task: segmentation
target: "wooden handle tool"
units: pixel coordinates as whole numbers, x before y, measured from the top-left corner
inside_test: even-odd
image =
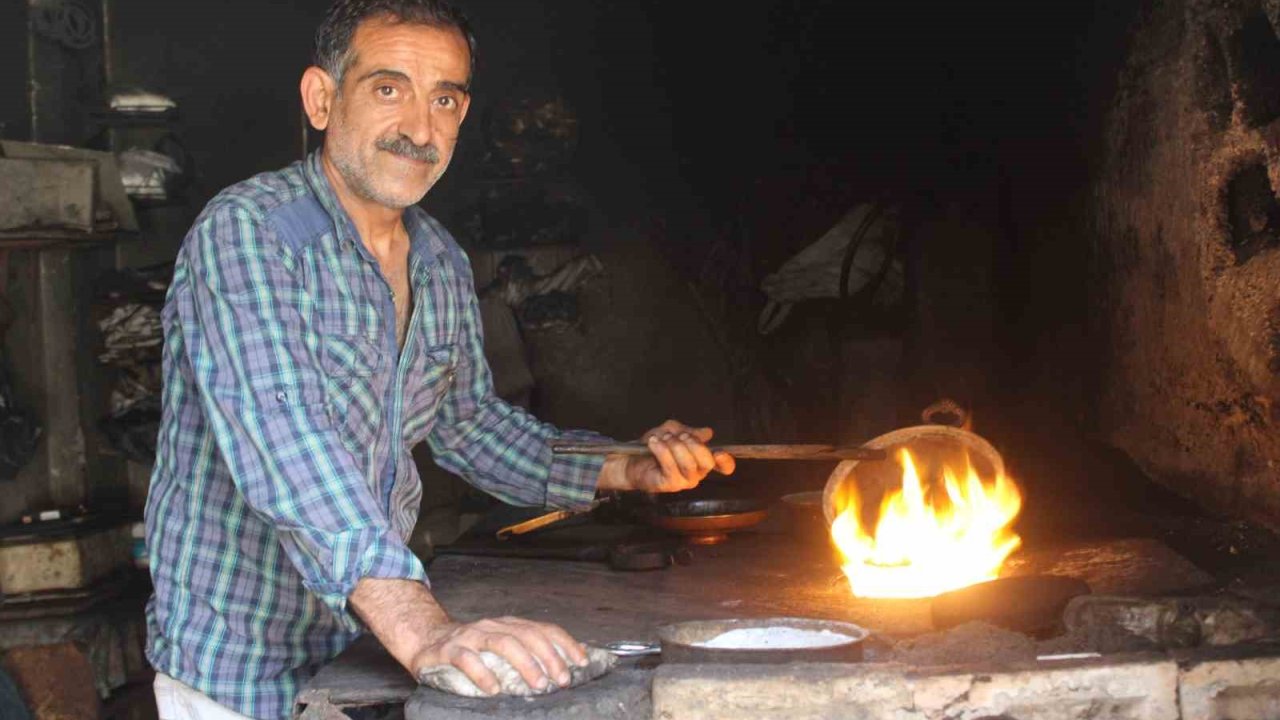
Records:
[[[497,531],[496,536],[497,540],[505,540],[515,535],[525,534],[571,517],[589,512],[597,506],[598,502],[592,504],[589,508],[578,510],[559,510],[544,514],[525,521],[508,526]]]
[[[742,444],[711,446],[712,452],[724,452],[738,459],[791,460],[844,460],[879,461],[887,459],[887,454],[884,450],[855,446],[776,444]],[[576,455],[607,455],[611,454],[634,455],[648,455],[651,451],[645,443],[635,442],[631,443],[560,443],[552,445],[553,453]]]

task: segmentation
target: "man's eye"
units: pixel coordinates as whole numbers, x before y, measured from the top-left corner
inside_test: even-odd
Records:
[[[447,96],[443,96],[436,99],[437,106],[447,109],[451,109],[457,106],[457,102],[454,98]]]
[[[379,97],[388,99],[396,97],[398,93],[397,89],[392,86],[384,86],[376,87],[376,92]]]

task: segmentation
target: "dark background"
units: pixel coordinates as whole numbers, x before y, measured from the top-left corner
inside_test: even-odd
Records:
[[[921,188],[970,183],[974,172],[997,165],[1020,182],[1038,185],[1081,181],[1123,58],[1127,31],[1137,14],[1137,2],[848,3],[820,0],[739,3],[725,10],[688,2],[474,1],[462,4],[473,17],[481,47],[475,98],[480,115],[493,99],[529,83],[561,90],[582,116],[582,160],[610,184],[638,185],[667,205],[693,201],[701,211],[724,211],[751,181],[815,163],[839,166],[848,182]],[[168,93],[182,106],[186,137],[201,173],[194,204],[251,173],[280,166],[298,157],[303,138],[296,83],[309,58],[311,35],[326,3],[229,1],[201,3],[107,1],[106,77],[112,86],[142,86]],[[9,0],[0,7],[1,88],[6,99],[0,114],[10,138],[31,134],[29,95],[22,92],[29,36],[20,0]],[[38,57],[37,78],[63,77],[79,60],[73,52]],[[71,116],[102,98],[86,82],[66,97],[82,101],[56,113]],[[44,140],[79,143],[85,128],[47,123]],[[475,150],[479,125],[474,116],[461,151]],[[450,178],[465,181],[466,162]]]
[[[1098,366],[1089,351],[1088,286],[1089,249],[1078,208],[1099,155],[1104,120],[1141,7],[1138,0],[1089,0],[859,3],[813,0],[713,4],[658,0],[469,0],[460,3],[472,17],[480,45],[474,104],[450,172],[424,203],[445,221],[478,180],[485,118],[496,100],[534,86],[561,93],[580,116],[580,140],[572,172],[593,192],[606,231],[597,233],[590,249],[606,255],[639,238],[646,252],[633,271],[642,277],[673,276],[675,298],[652,322],[705,335],[681,288],[695,280],[714,240],[747,231],[755,240],[747,281],[754,282],[815,239],[857,200],[885,193],[913,200],[930,223],[934,279],[964,288],[966,297],[941,296],[935,304],[975,308],[975,333],[960,319],[950,337],[909,339],[906,388],[892,409],[897,424],[909,424],[924,402],[949,393],[977,410],[993,440],[1015,439],[1029,407],[1049,426],[1087,427]],[[170,95],[182,108],[178,132],[197,169],[187,204],[144,214],[147,241],[137,263],[169,260],[203,202],[226,185],[299,159],[307,145],[296,87],[326,2],[111,0],[89,5],[106,23],[104,46],[85,53],[49,49],[23,22],[19,0],[3,0],[0,11],[0,118],[7,136],[81,145],[93,133],[78,119],[113,87],[140,86]],[[625,397],[558,405],[548,420],[631,435],[661,419],[658,412],[722,423],[726,378],[718,367],[680,367],[680,347],[665,347],[661,333],[624,353],[670,356],[660,372],[614,365]],[[843,440],[829,385],[841,374],[856,381],[860,368],[835,357],[836,369],[810,373],[806,352],[831,354],[808,337],[838,309],[803,311],[790,331],[757,351],[784,356],[777,392],[797,409],[793,435],[742,440]],[[39,87],[64,86],[55,106],[44,92],[33,112],[21,73],[31,43],[42,59],[27,69]],[[948,365],[981,365],[982,380],[949,375]],[[631,254],[606,258],[616,271],[630,272]],[[102,57],[101,82],[91,80],[94,52]]]

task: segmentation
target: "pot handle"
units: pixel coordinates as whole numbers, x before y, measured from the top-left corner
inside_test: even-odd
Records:
[[[954,400],[944,397],[926,407],[921,413],[922,420],[925,424],[949,426],[969,431],[972,427],[972,416],[970,412]]]

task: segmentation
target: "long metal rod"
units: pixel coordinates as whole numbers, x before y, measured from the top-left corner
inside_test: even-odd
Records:
[[[738,459],[793,460],[845,460],[878,461],[887,459],[885,450],[854,446],[765,444],[714,445],[710,449],[714,452],[724,452]],[[651,452],[647,444],[636,442],[632,443],[559,443],[552,446],[553,453],[569,455],[606,455],[610,454],[633,455],[645,455]]]

